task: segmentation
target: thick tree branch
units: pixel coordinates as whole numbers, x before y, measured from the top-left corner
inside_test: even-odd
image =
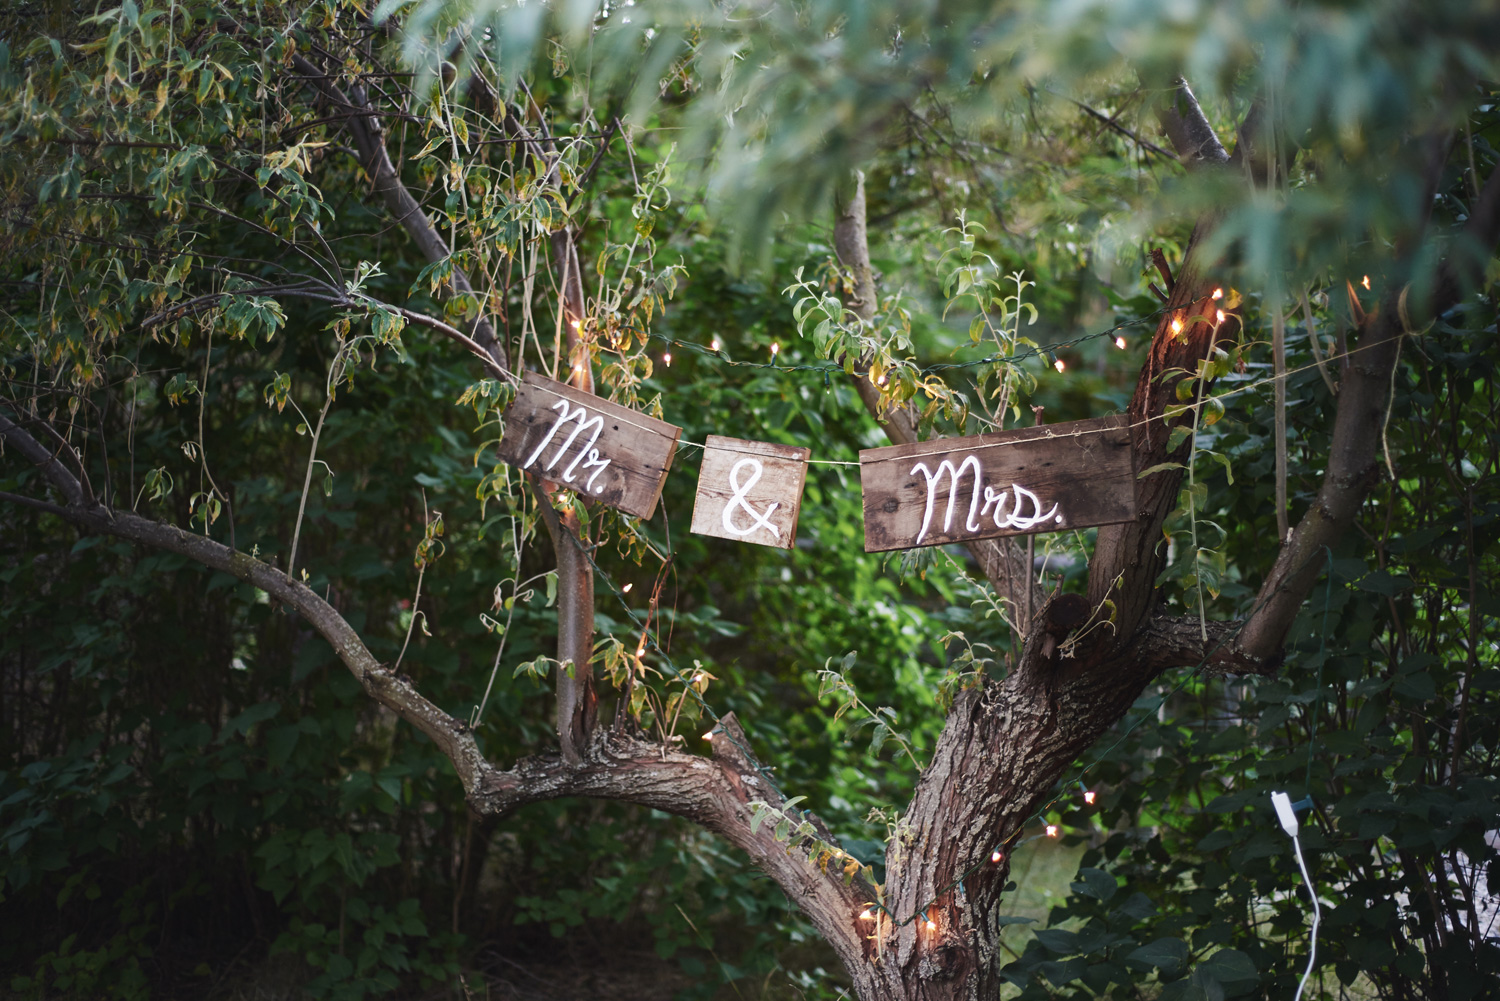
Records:
[[[495,769],[484,760],[465,724],[444,712],[421,695],[406,677],[390,670],[371,655],[356,632],[336,610],[303,583],[290,579],[283,571],[211,539],[127,512],[114,511],[86,500],[76,479],[29,433],[0,414],[0,440],[37,466],[70,502],[57,513],[83,532],[109,535],[178,554],[211,569],[222,571],[257,587],[301,614],[328,642],[367,694],[422,731],[452,762],[467,792],[473,793]]]
[[[800,822],[797,811],[785,811],[785,802],[749,753],[746,738],[733,714],[725,715],[714,728],[712,760],[607,729],[593,731],[578,766],[554,757],[528,757],[508,771],[491,771],[469,800],[479,812],[503,817],[532,802],[578,796],[629,802],[684,817],[721,836],[747,853],[754,865],[769,875],[812,921],[851,971],[870,970],[872,945],[862,933],[859,915],[876,897],[874,889],[860,877],[845,885],[840,860],[821,868],[810,856],[800,836],[779,842],[774,835],[778,822],[774,815],[752,830],[752,804],[759,802]],[[825,830],[819,830],[819,839],[832,842]]]
[[[1407,242],[1411,248],[1378,310],[1366,318],[1360,335],[1351,350],[1341,386],[1324,478],[1314,502],[1293,530],[1261,588],[1256,612],[1246,623],[1238,643],[1248,658],[1277,658],[1299,608],[1326,567],[1325,552],[1337,542],[1358,514],[1368,493],[1380,477],[1378,450],[1401,340],[1406,335],[1410,309],[1405,300],[1411,286],[1405,283],[1420,235]],[[1487,181],[1470,218],[1440,270],[1433,297],[1425,306],[1435,316],[1456,305],[1464,291],[1478,287],[1485,262],[1500,242],[1500,173],[1497,169]],[[1440,159],[1432,167],[1432,176],[1443,167]]]

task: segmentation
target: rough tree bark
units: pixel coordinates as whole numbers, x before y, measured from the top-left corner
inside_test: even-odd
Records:
[[[858,877],[847,886],[836,864],[822,870],[807,857],[804,838],[776,841],[773,822],[751,829],[752,803],[780,811],[786,806],[751,756],[738,720],[724,719],[709,758],[677,751],[616,730],[576,730],[560,719],[562,753],[530,756],[504,771],[482,758],[466,725],[429,703],[407,679],[378,663],[352,628],[326,601],[279,570],[211,539],[105,506],[70,467],[82,467],[53,428],[19,410],[0,416],[0,442],[37,470],[62,501],[6,494],[3,499],[55,514],[87,533],[108,534],[182,555],[251,583],[307,618],[369,695],[421,730],[452,760],[473,809],[498,818],[537,800],[588,795],[642,804],[690,818],[741,848],[801,907],[842,960],[862,1001],[985,998],[998,994],[997,917],[1009,859],[988,865],[988,851],[1014,837],[1067,768],[1119,718],[1161,670],[1208,661],[1221,670],[1274,671],[1287,630],[1318,574],[1316,555],[1348,527],[1378,472],[1375,456],[1386,392],[1410,305],[1397,283],[1362,327],[1338,401],[1331,452],[1320,494],[1280,551],[1247,622],[1200,626],[1156,614],[1153,584],[1164,558],[1157,545],[1163,521],[1176,502],[1181,473],[1164,471],[1142,480],[1137,521],[1101,531],[1090,569],[1089,608],[1114,601],[1114,628],[1094,630],[1069,659],[1059,655],[1052,632],[1035,629],[1013,671],[962,693],[956,700],[887,856],[886,907],[899,918],[925,917],[902,924],[860,916],[877,891]],[[1174,367],[1191,371],[1215,343],[1217,324],[1171,322],[1200,313],[1212,286],[1191,248],[1156,332],[1129,409],[1138,469],[1182,456],[1167,451],[1166,407],[1174,380],[1157,378]],[[360,152],[383,199],[421,247],[436,234],[398,178],[381,143],[372,140]],[[859,197],[840,212],[839,254],[856,275],[855,314],[872,316],[874,293]],[[1202,113],[1184,86],[1163,119],[1183,159],[1223,163],[1223,148],[1202,135]],[[1463,237],[1465,248],[1493,248],[1500,229],[1499,173],[1489,179]],[[1476,254],[1464,253],[1443,271],[1424,310],[1447,309],[1474,280]],[[997,588],[1015,595],[1015,553],[1003,547],[974,553]],[[884,410],[864,379],[860,395],[896,441],[916,438],[908,416]],[[1057,601],[1037,604],[1038,616],[1066,631],[1080,618]],[[816,820],[798,817],[824,842],[833,840]],[[363,105],[330,95],[354,111]],[[585,678],[580,697],[592,697]]]

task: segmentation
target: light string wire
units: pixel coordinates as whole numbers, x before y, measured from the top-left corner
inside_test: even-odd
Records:
[[[867,903],[868,907],[884,912],[894,928],[900,928],[919,920],[929,918],[930,911],[948,891],[961,887],[964,880],[995,861],[993,856],[1049,835],[1041,834],[1018,840],[1027,826],[1043,818],[1066,795],[1062,791],[1074,784],[1081,786],[1083,777],[1100,764],[1145,720],[1155,715],[1166,702],[1199,675],[1215,654],[1235,638],[1283,585],[1250,610],[1234,630],[1226,632],[1189,672],[1147,712],[1141,714],[1106,748],[1067,780],[1060,780],[1058,793],[1023,822],[1004,841],[980,855],[980,860],[935,892],[907,918],[900,919],[879,899]],[[641,631],[643,638],[640,642],[656,652],[670,676],[683,684],[685,690],[714,722],[707,735],[711,737],[721,734],[737,747],[784,803],[789,798],[753,751],[722,726],[722,718],[699,693],[690,678],[678,669],[651,631],[648,623],[643,623],[611,576],[593,557],[598,545],[586,545],[570,532],[568,537],[615,596],[626,615]],[[1326,598],[1331,599],[1332,573],[1332,551],[1324,545],[1328,560]],[[1295,578],[1319,555],[1315,550],[1287,579]],[[1325,600],[1324,630],[1325,634],[1329,601]],[[675,550],[666,553],[666,562],[675,559]],[[802,809],[798,813],[805,819],[810,815],[810,810]],[[1320,639],[1320,655],[1326,645],[1324,634]]]
[[[1293,376],[1318,369],[1322,364],[1349,359],[1359,352],[1376,348],[1378,344],[1361,344],[1324,359],[1322,363],[1315,362],[1287,370],[1280,374],[1252,381],[1222,392],[1204,396],[1198,404],[1183,404],[1184,407],[1201,406],[1211,401],[1221,401],[1289,379]],[[1124,425],[1073,429],[1058,435],[1045,435],[1041,437],[1079,437],[1095,434],[1112,433],[1146,427],[1155,422],[1171,420],[1163,414]],[[751,362],[734,362],[733,364],[791,372],[807,370],[844,373],[843,367],[815,365],[784,366]],[[1014,445],[1015,441],[992,441],[959,446],[968,452]],[[858,461],[808,458],[805,462],[812,464],[852,466],[864,465]],[[679,446],[707,449],[706,443],[680,438],[676,440]],[[951,438],[929,439],[934,446],[963,440]],[[1110,330],[1097,334],[1084,335],[1080,340],[1106,335]],[[936,450],[930,454],[941,454],[952,451],[951,447]],[[947,367],[965,367],[982,362],[955,364]],[[707,353],[713,353],[710,349],[700,345],[692,345]],[[920,458],[922,454],[905,455],[901,458]],[[1045,430],[1048,426],[1040,425],[1039,430]],[[673,342],[684,344],[692,342]]]
[[[913,367],[917,375],[924,376],[943,371],[968,369],[1003,362],[1016,362],[1038,357],[1045,358],[1050,354],[1055,356],[1057,351],[1117,334],[1121,330],[1151,322],[1170,312],[1182,310],[1186,307],[1171,308],[1164,306],[1148,314],[1120,322],[1112,327],[1014,354],[992,354],[982,358],[961,362],[935,363],[927,366]],[[781,364],[732,359],[724,347],[716,348],[692,341],[686,341],[652,330],[648,335],[649,339],[661,341],[669,346],[686,348],[734,367],[765,369],[783,372],[816,372],[825,374],[825,382],[835,373],[842,375],[846,374],[844,366],[831,361],[813,363]]]

